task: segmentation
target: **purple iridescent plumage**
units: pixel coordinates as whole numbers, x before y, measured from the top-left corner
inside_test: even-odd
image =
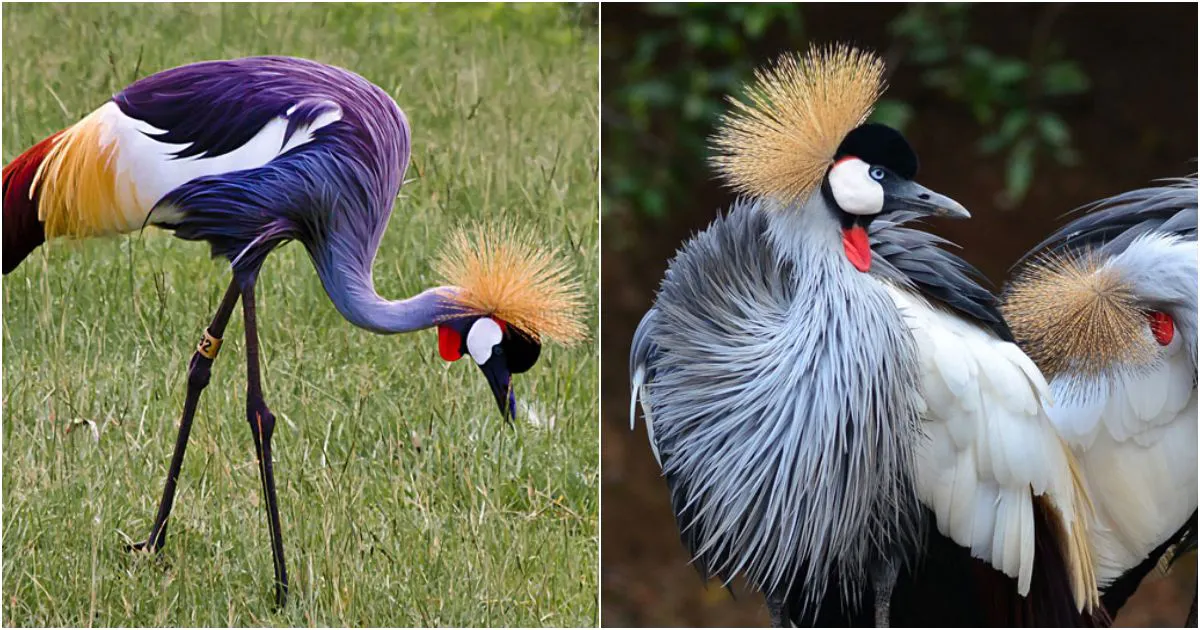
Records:
[[[536,335],[525,336],[515,324],[506,335],[501,321],[459,303],[468,289],[449,286],[431,288],[405,300],[386,300],[375,292],[371,269],[408,164],[411,134],[404,114],[386,92],[351,72],[303,59],[264,57],[198,63],[161,72],[134,83],[77,123],[30,148],[4,168],[4,274],[9,273],[48,237],[85,237],[127,233],[150,224],[169,229],[183,239],[208,242],[214,255],[228,259],[234,276],[189,364],[183,415],[159,509],[147,538],[128,549],[155,552],[162,548],[192,422],[201,393],[208,384],[219,344],[237,302],[242,302],[246,365],[246,419],[253,432],[255,451],[269,521],[277,607],[287,603],[288,581],[271,452],[275,418],[263,397],[255,285],[266,255],[290,239],[303,243],[333,304],[349,322],[377,333],[401,333],[439,326],[439,350],[450,362],[468,353],[486,378],[502,415],[511,422],[516,410],[510,377],[531,368],[541,351]],[[559,281],[557,267],[546,277]]]
[[[124,114],[164,131],[149,136],[161,142],[186,145],[174,159],[217,157],[244,145],[275,118],[287,118],[284,144],[301,127],[330,112],[341,112],[338,120],[312,131],[312,140],[283,153],[260,168],[195,178],[168,193],[155,207],[171,207],[171,220],[160,222],[184,239],[209,241],[214,255],[229,258],[236,272],[255,275],[267,253],[284,242],[295,239],[305,245],[335,306],[352,323],[377,332],[398,332],[433,325],[433,318],[443,317],[448,306],[431,291],[402,302],[386,302],[375,293],[370,270],[408,164],[411,136],[405,115],[386,92],[352,72],[307,60],[282,57],[260,57],[223,61],[202,62],[164,71],[136,82],[113,98]]]

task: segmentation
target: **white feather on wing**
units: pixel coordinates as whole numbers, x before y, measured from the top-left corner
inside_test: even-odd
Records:
[[[1034,495],[1045,495],[1067,527],[1081,526],[1087,520],[1076,512],[1086,500],[1076,483],[1069,453],[1043,409],[1050,397],[1048,385],[1033,362],[1011,343],[900,288],[889,286],[889,293],[906,321],[920,353],[924,406],[923,425],[928,438],[918,452],[918,491],[923,502],[934,511],[939,531],[1007,575],[1017,579],[1020,594],[1028,594],[1035,560]],[[1063,549],[1071,567],[1090,560],[1074,556],[1085,550]],[[1077,595],[1087,591],[1076,584]]]

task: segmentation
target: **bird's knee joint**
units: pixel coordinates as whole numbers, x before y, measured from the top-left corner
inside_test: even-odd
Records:
[[[203,389],[209,384],[211,375],[211,360],[196,355],[190,363],[188,373],[188,384],[189,388],[198,389]]]
[[[271,437],[276,422],[276,418],[266,405],[260,401],[256,403],[252,402],[247,406],[247,419],[251,426],[251,429],[262,438],[267,439]]]

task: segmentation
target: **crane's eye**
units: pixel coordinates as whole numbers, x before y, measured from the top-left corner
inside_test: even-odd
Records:
[[[1175,328],[1173,320],[1170,315],[1159,311],[1151,311],[1148,315],[1150,329],[1157,342],[1161,345],[1166,346],[1172,342],[1175,332]]]
[[[869,176],[873,179],[877,181],[881,181],[886,177],[886,172],[882,167],[874,166],[869,171]]]

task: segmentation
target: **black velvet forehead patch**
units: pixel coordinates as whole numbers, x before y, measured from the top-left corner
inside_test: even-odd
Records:
[[[869,123],[858,127],[851,131],[841,143],[835,156],[835,160],[848,156],[854,156],[870,164],[886,167],[898,175],[910,180],[916,176],[919,164],[916,154],[908,142],[899,131],[885,125],[874,123]]]

